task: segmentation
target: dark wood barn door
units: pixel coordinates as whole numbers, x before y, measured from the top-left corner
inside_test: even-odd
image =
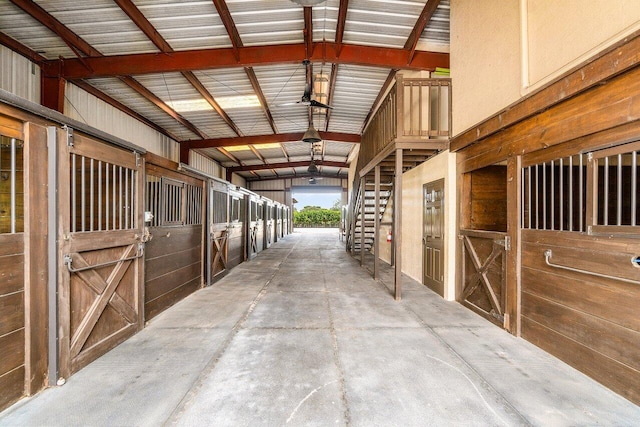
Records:
[[[144,252],[142,217],[142,160],[138,154],[108,145],[81,135],[75,135],[71,140],[63,130],[59,140],[69,142],[60,144],[59,195],[61,263],[59,288],[60,356],[60,374],[65,377],[78,370],[132,335],[142,327],[142,259]]]
[[[148,224],[150,239],[147,244],[145,263],[145,293],[144,302],[145,320],[149,320],[196,290],[202,287],[204,270],[203,263],[204,256],[203,231],[204,181],[165,167],[147,163],[146,170],[146,210],[154,216]]]
[[[229,239],[230,235],[229,222],[229,193],[227,184],[214,181],[210,181],[209,188],[209,240],[210,275],[209,282],[212,283],[220,279],[229,270]]]

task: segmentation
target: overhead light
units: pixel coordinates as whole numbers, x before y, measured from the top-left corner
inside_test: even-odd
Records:
[[[306,7],[310,6],[314,6],[322,3],[326,1],[327,0],[291,0],[292,2]]]
[[[194,99],[190,100],[185,100],[169,101],[165,103],[177,112],[185,112],[204,111],[213,110],[213,107],[204,99]]]
[[[304,134],[302,140],[304,142],[310,143],[314,143],[322,141],[322,139],[320,136],[318,131],[314,128],[313,124],[310,124],[308,129]]]
[[[216,102],[220,105],[221,108],[226,109],[240,108],[257,107],[261,105],[259,100],[256,95],[237,95],[233,96],[224,96],[215,98]]]
[[[245,151],[249,151],[250,149],[251,148],[247,145],[240,145],[236,146],[224,147],[225,150],[230,152]]]
[[[314,174],[319,172],[319,171],[315,163],[315,162],[312,161],[307,170],[309,173]]]

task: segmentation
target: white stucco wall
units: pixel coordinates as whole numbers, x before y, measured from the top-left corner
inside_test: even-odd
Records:
[[[451,153],[447,150],[430,159],[419,166],[403,174],[402,185],[402,272],[421,283],[423,278],[423,254],[422,235],[423,213],[423,185],[444,178],[445,182],[445,241],[444,258],[445,266],[444,270],[445,298],[449,300],[455,300],[455,253],[457,240],[456,235],[457,224],[456,219],[456,155]],[[391,226],[382,226],[380,236],[380,258],[387,262],[391,260],[391,244],[385,240]],[[391,213],[394,205],[391,199],[381,222],[391,222]]]

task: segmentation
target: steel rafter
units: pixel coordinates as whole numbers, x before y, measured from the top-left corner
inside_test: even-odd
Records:
[[[211,148],[247,145],[256,145],[274,143],[292,142],[301,141],[304,134],[302,131],[298,133],[272,134],[266,135],[256,135],[252,136],[236,137],[180,141],[181,146],[192,149]],[[319,132],[323,140],[350,143],[360,143],[361,135],[357,134],[330,132],[323,132]]]
[[[272,163],[261,165],[247,165],[236,167],[226,168],[234,173],[260,170],[293,168],[310,166],[311,162],[310,160],[306,161],[290,162],[276,163]],[[348,164],[343,162],[327,161],[315,161],[316,166],[320,166],[344,168],[349,168]]]
[[[43,25],[52,31],[74,50],[79,57],[77,60],[83,66],[91,66],[86,63],[88,58],[82,58],[80,54],[87,55],[87,57],[102,58],[106,58],[101,53],[38,5],[31,0],[11,0],[15,5],[19,7]],[[186,127],[201,138],[206,138],[206,136],[187,120],[161,100],[145,87],[135,80],[127,75],[117,76],[127,85]]]
[[[240,60],[239,53],[239,48],[244,47],[243,43],[225,0],[212,0],[227,32],[232,44],[232,46],[236,60]],[[256,75],[252,67],[244,67],[245,72],[260,103],[264,113],[274,133],[278,133],[276,125],[267,103],[267,101],[263,93]]]
[[[441,0],[428,0],[423,9],[417,21],[404,46],[405,49],[409,49],[410,53],[408,58],[410,63],[414,55],[417,44],[423,32],[436,10]]]
[[[132,21],[154,44],[162,53],[173,53],[174,49],[170,45],[159,33],[143,14],[135,5],[131,0],[114,0],[118,5],[129,17]],[[226,123],[238,136],[243,135],[237,126],[223,109],[219,105],[211,94],[191,71],[185,71],[181,73],[199,93],[214,109]]]
[[[239,60],[235,58],[232,48],[223,48],[177,51],[169,55],[162,53],[151,53],[90,57],[84,58],[85,65],[78,59],[51,60],[43,62],[43,71],[48,75],[59,76],[69,80],[100,77],[112,77],[122,75],[134,75],[167,72],[174,72],[280,64],[285,63],[298,64],[305,59],[328,63],[350,64],[398,69],[427,70],[433,71],[437,67],[449,67],[449,53],[417,51],[409,63],[410,51],[405,49],[347,44],[342,45],[341,54],[337,56],[337,43],[324,41],[314,43],[313,53],[310,58],[306,58],[306,49],[304,43],[299,44],[252,46],[238,48]]]
[[[306,56],[310,57],[313,50],[313,14],[312,7],[303,7],[304,25],[303,34]]]

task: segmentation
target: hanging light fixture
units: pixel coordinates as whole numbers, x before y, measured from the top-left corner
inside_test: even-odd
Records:
[[[319,133],[315,128],[311,122],[308,129],[303,135],[302,140],[304,142],[310,143],[314,143],[322,141],[322,138],[321,138]]]
[[[313,160],[312,160],[307,170],[310,174],[317,174],[319,171],[317,167],[317,166]]]

